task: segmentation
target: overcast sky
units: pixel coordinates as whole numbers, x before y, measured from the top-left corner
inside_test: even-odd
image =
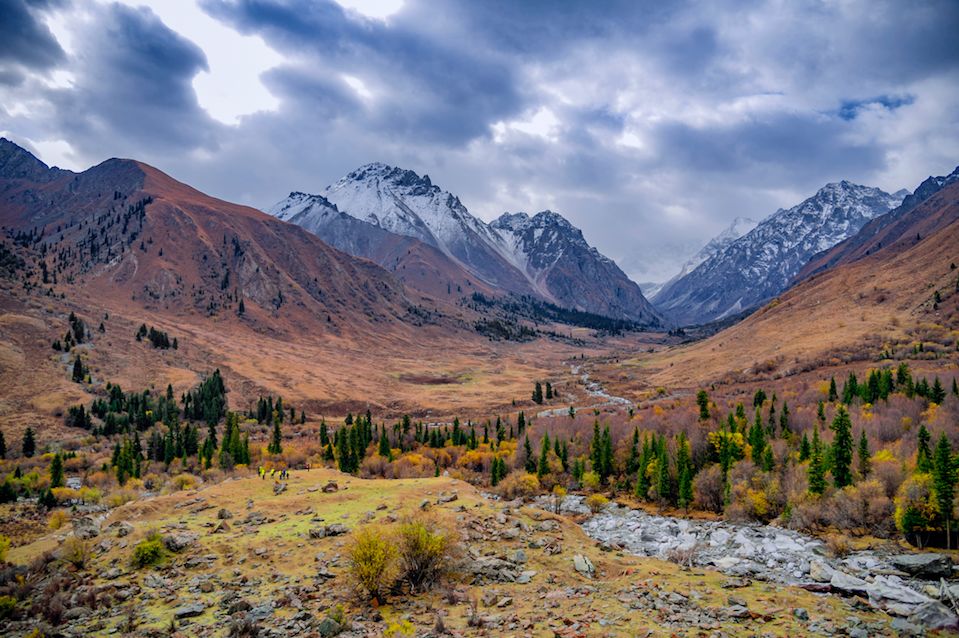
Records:
[[[33,150],[48,164],[79,170],[113,156],[139,158],[211,194],[265,209],[294,190],[318,192],[358,165],[378,160],[429,174],[435,183],[459,196],[472,212],[488,221],[505,211],[554,209],[583,229],[587,239],[639,281],[667,279],[689,255],[737,216],[761,217],[799,202],[827,182],[847,179],[893,191],[952,170],[959,161],[959,2],[746,0],[742,2],[446,0],[125,0],[119,3],[70,0],[0,0],[0,133]]]

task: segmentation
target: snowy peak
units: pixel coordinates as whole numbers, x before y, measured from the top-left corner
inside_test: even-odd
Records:
[[[866,223],[898,206],[902,200],[902,193],[890,194],[876,188],[859,185],[845,180],[825,185],[812,196],[792,208],[779,210],[759,223],[756,227],[711,255],[684,276],[664,287],[655,298],[658,308],[682,324],[703,323],[724,318],[754,307],[781,293],[812,256],[835,245],[858,232]]]
[[[281,220],[301,225],[297,220],[308,216],[312,218],[327,218],[339,215],[340,213],[335,204],[331,204],[324,196],[295,191],[285,199],[279,202],[266,212],[271,215]]]

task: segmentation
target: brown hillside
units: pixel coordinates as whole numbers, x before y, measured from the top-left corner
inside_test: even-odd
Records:
[[[895,237],[889,234],[883,248],[814,276],[796,286],[743,321],[699,343],[667,350],[647,360],[635,360],[652,374],[645,379],[652,384],[687,388],[723,379],[734,380],[750,376],[778,376],[791,374],[824,365],[862,359],[877,360],[883,349],[925,338],[940,341],[946,349],[955,348],[955,330],[959,323],[959,294],[956,290],[957,271],[951,265],[959,260],[959,185],[955,185],[917,209],[913,221]],[[934,305],[934,292],[939,291],[942,301]]]

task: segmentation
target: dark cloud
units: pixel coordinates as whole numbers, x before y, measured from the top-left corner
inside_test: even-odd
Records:
[[[112,149],[111,155],[176,154],[197,148],[213,148],[220,128],[198,104],[192,81],[196,73],[207,69],[206,57],[199,47],[170,29],[149,9],[112,4],[96,8],[95,18],[77,34],[78,58],[69,68],[74,77],[71,87],[48,90],[48,95],[55,108],[58,128],[66,133],[72,145],[79,150],[88,152]]]
[[[192,84],[207,67],[203,41],[188,42],[148,11],[113,5],[83,5],[92,19],[73,28],[69,60],[41,21],[47,2],[3,4],[1,10],[19,12],[0,23],[0,36],[15,24],[34,25],[42,51],[23,51],[0,39],[0,128],[41,140],[65,140],[79,156],[90,162],[120,154],[144,159],[215,195],[265,208],[291,190],[318,191],[358,165],[377,159],[426,173],[486,219],[508,210],[557,209],[583,228],[586,237],[640,278],[661,279],[737,215],[762,218],[780,207],[797,203],[827,182],[845,178],[894,190],[955,166],[959,136],[959,4],[953,0],[850,0],[841,3],[720,0],[716,2],[610,0],[600,3],[547,0],[410,0],[386,20],[368,19],[329,0],[197,0],[209,15],[242,33],[259,36],[284,59],[261,79],[280,104],[273,110],[245,115],[235,127],[216,122],[201,108]],[[60,69],[73,75],[70,87],[50,89],[32,71]]]
[[[50,0],[4,0],[0,5],[0,84],[20,84],[24,78],[23,68],[38,71],[47,70],[62,62],[65,58],[65,53],[58,42],[42,19],[42,12],[63,3]]]

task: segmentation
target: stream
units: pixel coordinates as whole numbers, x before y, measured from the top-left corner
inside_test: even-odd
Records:
[[[571,365],[570,369],[572,374],[579,377],[589,397],[600,400],[599,402],[577,408],[579,410],[589,410],[612,406],[633,406],[632,402],[626,398],[608,394],[602,384],[597,381],[591,380],[589,373],[581,370],[581,366],[577,365]],[[541,417],[560,416],[568,414],[568,408],[556,408],[539,412],[536,416]]]
[[[580,525],[587,535],[603,544],[632,554],[689,563],[693,566],[713,568],[727,575],[802,587],[814,591],[861,597],[874,606],[908,621],[904,623],[923,628],[952,627],[959,625],[954,600],[959,597],[959,582],[945,581],[953,575],[952,559],[936,554],[887,554],[871,551],[852,552],[841,558],[831,556],[821,540],[795,531],[767,525],[694,520],[654,515],[612,503],[599,513],[592,516],[582,496],[572,495],[564,499],[560,510],[563,514],[591,516]],[[552,497],[544,496],[536,502],[541,508],[552,509]]]

